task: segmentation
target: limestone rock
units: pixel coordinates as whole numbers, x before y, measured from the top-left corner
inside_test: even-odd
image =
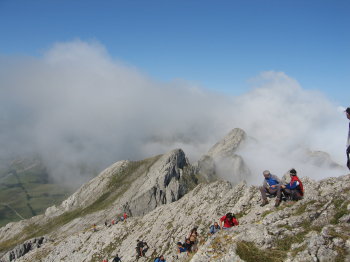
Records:
[[[197,163],[198,171],[200,173],[205,177],[207,181],[214,181],[221,178],[228,180],[234,183],[238,183],[243,180],[250,176],[250,171],[244,162],[243,158],[235,153],[241,143],[245,140],[246,134],[242,129],[236,128],[228,132],[230,133],[213,146]]]

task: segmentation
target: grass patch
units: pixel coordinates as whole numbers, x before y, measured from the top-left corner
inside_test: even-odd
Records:
[[[273,213],[275,211],[271,210],[267,210],[265,211],[261,214],[262,219],[263,218],[264,218],[269,214]]]
[[[254,243],[245,241],[238,241],[237,244],[236,252],[239,256],[242,259],[247,262],[267,262],[265,261],[274,262],[279,262],[283,261],[286,256],[286,254],[287,253],[276,250],[263,250],[256,247]]]
[[[335,251],[336,250],[338,254],[335,259],[335,262],[342,262],[346,261],[347,251],[344,249],[340,247],[335,247]]]
[[[291,253],[294,258],[299,252],[300,252],[304,251],[307,247],[307,245],[305,244],[301,246],[292,250]]]
[[[312,200],[310,201],[305,203],[301,205],[295,210],[294,215],[299,215],[304,214],[307,207],[317,202],[315,201],[317,200]]]
[[[278,228],[284,228],[290,231],[293,229],[290,225],[286,224],[287,225],[278,225]]]
[[[292,244],[296,243],[300,243],[304,241],[305,236],[308,232],[307,231],[303,231],[298,233],[293,236],[286,236],[285,238],[277,240],[276,243],[276,249],[281,251],[288,252],[290,249]]]
[[[171,230],[169,229],[173,228],[173,226],[172,222],[169,222],[166,227],[167,230]]]
[[[335,238],[340,238],[345,241],[347,241],[350,237],[350,235],[348,234],[341,233],[337,232],[334,228],[330,228],[328,233],[330,233],[328,234]],[[350,228],[348,227],[342,227],[342,232],[350,232]]]
[[[349,214],[349,211],[347,210],[347,206],[350,202],[350,201],[345,201],[341,199],[337,199],[333,201],[333,203],[336,209],[336,212],[330,222],[330,223],[334,225],[339,223],[339,219],[345,215]]]

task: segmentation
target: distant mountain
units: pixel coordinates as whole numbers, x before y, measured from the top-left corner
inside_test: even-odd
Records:
[[[261,199],[259,187],[247,185],[242,179],[250,174],[241,156],[235,154],[237,149],[246,136],[243,130],[235,129],[222,140],[210,149],[200,161],[191,165],[182,149],[175,149],[163,155],[156,156],[140,161],[120,161],[107,168],[96,177],[81,187],[59,205],[49,207],[43,214],[14,223],[10,223],[0,229],[0,262],[9,262],[16,258],[16,262],[43,261],[79,261],[100,262],[104,259],[111,259],[117,252],[121,257],[123,262],[140,261],[152,261],[158,255],[164,254],[167,262],[177,261],[184,262],[273,261],[299,262],[306,261],[350,261],[350,175],[316,181],[306,177],[301,178],[304,184],[305,192],[304,199],[297,202],[284,202],[276,209],[272,198],[265,207],[260,207]],[[229,211],[235,213],[241,225],[228,230],[222,231],[212,236],[208,235],[209,226]],[[189,255],[176,253],[176,242],[183,241],[193,227],[198,227],[199,237],[198,252]],[[135,248],[137,239],[147,242],[150,247],[146,257],[136,260]],[[225,170],[231,170],[232,181],[241,181],[232,183],[223,180],[220,175],[222,163],[225,163]],[[126,221],[111,225],[111,221],[118,221],[123,212],[127,212],[130,217]],[[311,162],[325,154],[312,154]]]
[[[72,190],[51,181],[45,168],[38,159],[32,158],[28,158],[26,159],[16,160],[3,167],[0,171],[0,226],[6,225],[7,223],[33,217],[34,216],[43,213],[46,209],[48,207],[59,203],[70,194]]]

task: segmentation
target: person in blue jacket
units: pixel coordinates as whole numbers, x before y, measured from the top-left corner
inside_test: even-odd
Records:
[[[262,204],[259,206],[264,206],[268,204],[267,195],[268,192],[271,195],[276,195],[276,198],[275,207],[278,207],[281,201],[281,183],[280,179],[276,176],[271,174],[269,170],[265,170],[263,173],[264,177],[263,185],[259,188],[261,193],[262,199]]]
[[[214,234],[221,230],[221,228],[218,223],[219,222],[214,222],[214,224],[210,226],[210,230],[209,233],[213,235]]]

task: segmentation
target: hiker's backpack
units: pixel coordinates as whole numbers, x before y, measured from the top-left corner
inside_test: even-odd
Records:
[[[304,188],[302,183],[298,177],[299,187],[299,191],[302,197],[304,194]]]
[[[154,260],[154,262],[158,262],[160,259],[160,257],[156,257]]]

